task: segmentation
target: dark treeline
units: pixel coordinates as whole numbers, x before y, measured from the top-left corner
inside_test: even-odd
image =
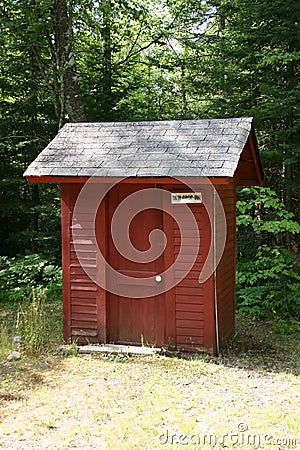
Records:
[[[38,253],[60,261],[59,189],[55,186],[30,185],[21,177],[25,168],[53,137],[64,122],[93,121],[123,121],[253,116],[265,171],[265,189],[243,189],[239,194],[239,238],[238,255],[242,264],[246,262],[248,268],[257,261],[269,267],[266,257],[277,261],[271,254],[275,250],[284,256],[280,267],[289,267],[295,276],[299,275],[297,233],[299,229],[300,120],[299,115],[300,93],[299,88],[300,32],[299,28],[300,4],[297,0],[210,0],[99,0],[83,0],[79,2],[64,0],[2,0],[0,4],[1,18],[0,48],[1,56],[0,87],[1,169],[0,173],[1,255],[13,256]],[[256,280],[250,286],[243,280],[240,285],[242,290],[261,283]],[[257,230],[257,202],[261,229]]]

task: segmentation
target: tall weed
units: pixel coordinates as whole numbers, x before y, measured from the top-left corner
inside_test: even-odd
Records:
[[[16,329],[21,338],[21,348],[24,353],[29,356],[36,356],[40,354],[44,351],[47,344],[47,334],[46,319],[45,302],[46,298],[45,291],[41,289],[32,288],[31,294],[19,307],[17,315],[17,322]]]
[[[6,325],[5,324],[1,324],[0,329],[0,356],[1,358],[5,358],[10,353],[11,349],[11,339],[9,331]]]

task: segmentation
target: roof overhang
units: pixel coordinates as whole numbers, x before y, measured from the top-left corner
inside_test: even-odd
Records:
[[[253,128],[250,133],[244,148],[241,154],[240,158],[235,174],[235,178],[237,186],[262,186],[264,179],[264,175],[259,153],[257,143],[256,137]]]
[[[88,182],[102,183],[106,184],[118,182],[124,184],[166,184],[173,185],[186,182],[187,184],[197,185],[211,184],[216,185],[227,185],[233,182],[233,178],[223,177],[213,177],[209,178],[205,177],[182,177],[178,178],[172,177],[127,177],[125,178],[115,177],[66,177],[36,176],[27,176],[26,178],[28,182],[35,183],[73,184],[84,184]]]
[[[126,183],[175,183],[171,180],[192,180],[196,184],[202,184],[206,178],[213,184],[262,185],[263,175],[252,118],[228,118],[218,119],[175,121],[105,123],[81,123],[65,124],[57,135],[29,166],[24,174],[29,182],[50,183],[84,183],[93,178],[99,183],[107,183],[111,180],[124,179]]]

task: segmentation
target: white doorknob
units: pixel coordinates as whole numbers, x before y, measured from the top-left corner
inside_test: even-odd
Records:
[[[161,282],[162,281],[162,277],[159,275],[157,275],[155,279],[156,279],[156,282]]]

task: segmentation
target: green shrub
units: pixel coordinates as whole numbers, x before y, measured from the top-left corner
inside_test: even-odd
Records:
[[[237,308],[255,318],[287,319],[294,321],[300,319],[300,265],[297,259],[297,245],[290,237],[300,232],[300,225],[293,220],[293,214],[287,211],[275,192],[267,188],[256,188],[244,188],[239,194],[239,200],[237,204]],[[286,241],[292,243],[293,251],[285,246]]]
[[[8,325],[7,331],[10,339],[16,335],[21,335],[22,351],[28,355],[37,355],[44,351],[54,342],[60,342],[62,338],[61,327],[61,286],[61,268],[37,254],[19,256],[14,258],[0,257],[0,301],[7,313],[4,317]],[[2,333],[1,345],[3,348],[7,346],[3,328]]]
[[[265,245],[259,246],[253,259],[240,259],[237,263],[237,306],[241,311],[249,313],[254,318],[273,318],[300,319],[300,279],[299,268],[294,263],[292,253],[283,247],[275,246],[271,248]]]
[[[53,298],[61,297],[61,268],[37,254],[32,254],[18,257],[9,258],[5,256],[0,257],[0,300],[11,301],[22,301],[24,297],[32,296],[32,287],[46,289],[46,295],[48,299]]]

